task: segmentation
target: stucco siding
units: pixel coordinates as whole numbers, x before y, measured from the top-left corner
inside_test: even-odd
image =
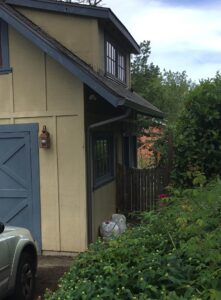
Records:
[[[45,124],[51,136],[51,149],[39,149],[41,214],[41,218],[42,251],[48,251],[75,252],[84,251],[87,247],[86,192],[85,157],[85,147],[84,142],[85,138],[84,123],[84,97],[83,84],[61,66],[46,55],[29,41],[25,39],[13,29],[9,28],[10,64],[13,73],[0,75],[0,124],[39,123],[39,133]]]
[[[73,80],[73,76],[59,64],[49,57],[47,55],[46,63],[47,85],[47,109],[50,111],[65,111],[69,112],[71,111],[76,114],[81,114],[82,116],[83,110],[82,100],[83,94],[83,84],[77,79]]]
[[[74,248],[78,251],[85,249],[86,239],[86,202],[81,200],[86,198],[85,187],[85,166],[84,162],[85,160],[84,137],[82,124],[77,117],[59,117],[57,125],[58,130],[57,134],[58,138],[58,163],[59,183],[60,224],[61,238],[61,251],[70,251]]]
[[[99,37],[99,33],[98,22],[96,19],[77,16],[72,16],[59,13],[39,11],[29,9],[25,8],[19,8],[20,12],[27,17],[62,44],[68,49],[78,56],[87,63],[93,66],[96,71],[100,68],[100,56]]]
[[[5,118],[1,119],[0,117],[0,124],[3,125],[11,124],[11,120],[9,119],[3,119]]]
[[[9,34],[10,54],[9,52],[10,62],[11,66],[13,66],[13,90],[15,102],[14,103],[14,112],[31,111],[38,111],[45,110],[46,97],[45,78],[45,64],[44,53],[10,27]]]
[[[8,113],[12,111],[13,109],[12,105],[13,99],[12,80],[12,74],[8,74],[8,75],[1,76],[0,85],[0,91],[1,107],[0,112],[3,113]]]
[[[94,191],[93,196],[93,204],[92,202],[93,212],[92,216],[93,220],[93,226],[92,230],[93,240],[94,242],[98,236],[99,230],[99,226],[103,221],[112,219],[111,218],[112,214],[116,212],[116,183],[117,182],[113,181],[109,183]]]

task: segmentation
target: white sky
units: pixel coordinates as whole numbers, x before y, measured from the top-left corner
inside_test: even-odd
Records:
[[[138,44],[144,40],[150,40],[151,44],[151,52],[150,61],[159,66],[163,70],[182,71],[186,70],[188,77],[197,82],[201,78],[215,77],[216,71],[221,70],[221,0],[139,0],[103,0],[104,7],[110,7],[116,15],[128,29],[138,43]]]

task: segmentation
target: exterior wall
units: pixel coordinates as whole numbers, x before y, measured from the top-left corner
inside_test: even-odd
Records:
[[[112,214],[116,212],[116,181],[113,181],[109,183],[94,191],[93,196],[93,229],[92,227],[93,233],[93,241],[95,241],[98,235],[99,226],[103,221],[112,219],[111,218]]]
[[[86,197],[85,156],[84,117],[83,84],[61,66],[11,28],[9,28],[10,62],[13,72],[7,75],[0,75],[0,124],[39,123],[40,131],[45,124],[51,136],[51,149],[39,149],[40,160],[41,212],[42,242],[42,249],[46,251],[53,251],[76,252],[85,250],[87,246]]]
[[[18,10],[27,17],[62,44],[68,49],[74,53],[87,63],[93,66],[94,69],[97,70],[101,69],[100,51],[98,22],[96,19],[77,16],[72,16],[59,13],[41,11],[37,10],[33,10],[25,8],[19,8]]]
[[[104,74],[105,70],[104,35],[104,29],[98,24],[98,20],[94,18],[66,15],[61,13],[49,12],[42,11],[25,8],[18,8],[18,10],[62,44],[68,49],[78,56],[87,63],[92,66],[93,66],[94,70],[103,72]],[[128,54],[126,58],[127,72],[126,76],[127,80],[127,84],[130,88],[131,84],[130,73],[130,55]]]

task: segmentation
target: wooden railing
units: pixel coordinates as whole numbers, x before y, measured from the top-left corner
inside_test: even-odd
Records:
[[[145,169],[127,168],[119,165],[117,172],[117,207],[118,211],[125,212],[141,211],[150,210],[154,209],[156,205],[156,201],[159,199],[159,195],[164,192],[165,187],[169,184],[169,171],[167,167],[160,167],[149,169]]]

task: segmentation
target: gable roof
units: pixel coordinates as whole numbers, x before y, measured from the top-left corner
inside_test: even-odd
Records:
[[[78,57],[49,35],[23,15],[8,5],[3,2],[0,2],[0,17],[43,51],[58,62],[75,76],[101,96],[115,107],[124,106],[134,109],[139,112],[150,116],[162,118],[163,116],[161,111],[141,97],[122,86],[105,77],[98,74],[88,65]]]
[[[5,3],[9,4],[28,8],[32,8],[42,10],[68,14],[81,16],[94,17],[105,23],[105,24],[111,28],[115,26],[122,35],[122,36],[126,41],[128,45],[128,49],[131,53],[138,54],[140,50],[139,46],[127,29],[116,16],[109,8],[93,6],[88,5],[84,5],[76,3],[59,1],[53,0],[5,0]]]

